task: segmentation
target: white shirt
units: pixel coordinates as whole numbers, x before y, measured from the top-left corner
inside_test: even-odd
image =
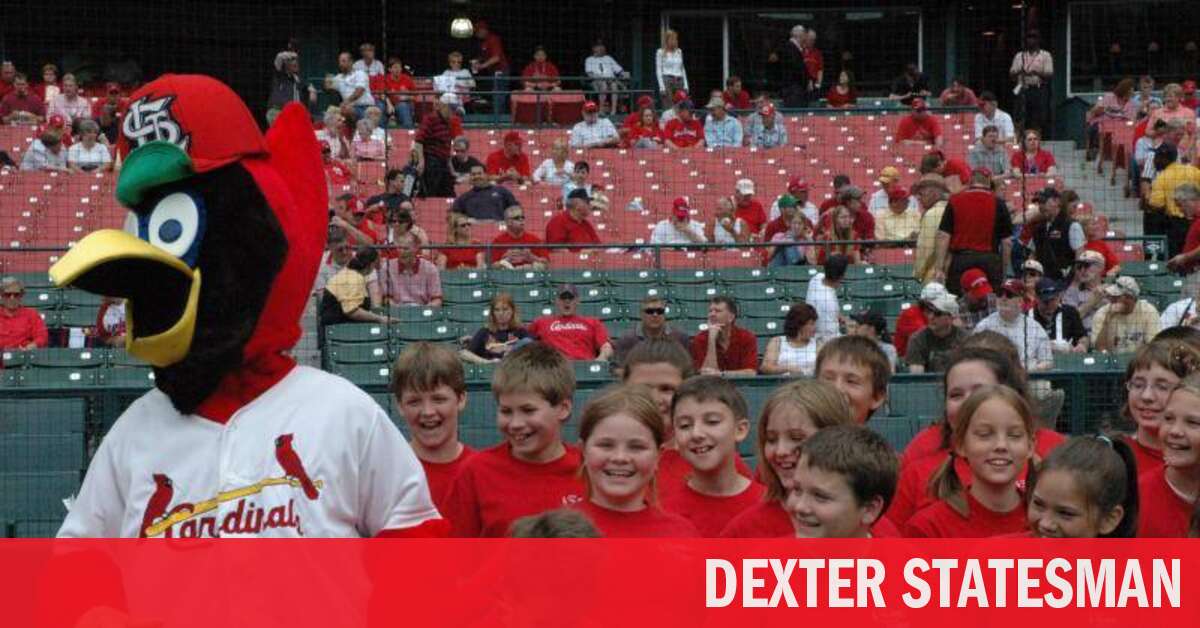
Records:
[[[972,330],[976,333],[986,330],[994,331],[1007,337],[1016,347],[1027,370],[1033,370],[1041,363],[1053,361],[1051,344],[1048,336],[1043,327],[1031,317],[1019,314],[1013,322],[1005,322],[998,311],[984,318]]]
[[[574,148],[585,148],[618,139],[617,131],[612,122],[605,118],[598,118],[595,123],[590,124],[585,120],[579,122],[571,129],[569,145]]]
[[[817,340],[811,339],[804,347],[795,347],[791,345],[787,337],[780,335],[779,340],[779,349],[777,363],[779,367],[795,371],[799,370],[803,375],[810,377],[814,374],[818,345]]]
[[[1039,86],[1042,82],[1041,77],[1031,73],[1036,72],[1049,75],[1053,75],[1053,63],[1052,56],[1048,51],[1040,49],[1032,53],[1025,50],[1016,53],[1010,68],[1010,74],[1024,72],[1023,81],[1026,86]]]
[[[607,55],[598,57],[593,55],[588,57],[585,61],[585,72],[589,77],[598,78],[615,78],[625,70],[611,56]]]
[[[561,186],[570,180],[570,175],[573,173],[574,165],[572,161],[566,160],[561,168],[556,165],[553,159],[548,158],[539,165],[532,174],[533,181],[537,183],[544,183]]]
[[[809,281],[805,301],[817,311],[816,329],[814,340],[821,344],[828,340],[841,335],[838,317],[840,310],[836,289],[824,285],[825,273],[818,273]]]
[[[180,415],[163,392],[154,388],[133,403],[104,438],[58,536],[63,537],[139,537],[145,518],[153,536],[196,537],[373,537],[383,530],[411,528],[440,517],[432,502],[422,466],[394,424],[369,395],[341,378],[309,367],[297,366],[282,380],[235,413],[225,425],[192,415]],[[302,468],[285,471],[281,460],[289,461],[293,453]],[[160,502],[153,512],[146,511],[154,502]]]
[[[732,232],[727,229],[724,225],[718,222],[714,225],[714,244],[733,244],[737,242]]]
[[[806,201],[804,205],[797,207],[801,212],[814,226],[818,224],[819,208],[810,201]],[[772,221],[780,217],[781,213],[778,203],[780,197],[776,197],[769,209],[768,221]]]
[[[335,90],[339,93],[344,103],[348,100],[360,86],[364,91],[361,96],[350,104],[357,105],[370,106],[375,104],[370,92],[368,75],[361,70],[353,69],[348,73],[334,75],[332,82]]]
[[[442,75],[434,78],[436,90],[440,92],[455,91],[460,92],[467,92],[474,88],[476,84],[470,71],[465,68],[454,70],[447,68]]]
[[[1185,298],[1172,303],[1165,308],[1160,317],[1161,325],[1163,329],[1176,326],[1185,325],[1184,320],[1198,315],[1197,306],[1194,299],[1190,298]]]
[[[690,244],[695,242],[686,237],[675,225],[670,219],[664,219],[656,224],[652,232],[650,240],[650,244]],[[707,242],[704,232],[705,225],[701,221],[689,220],[689,227],[693,233],[699,236],[699,242]]]
[[[661,48],[656,51],[656,72],[659,91],[666,91],[664,77],[668,76],[673,77],[678,77],[682,80],[684,91],[689,89],[686,71],[684,66],[682,49],[678,48],[668,53]]]
[[[982,138],[983,130],[986,126],[993,125],[997,127],[1001,140],[1009,140],[1015,137],[1015,128],[1011,116],[1007,113],[997,108],[994,112],[993,117],[990,119],[984,116],[982,112],[976,114],[974,120],[975,140]]]
[[[81,167],[96,166],[98,167],[111,162],[111,156],[107,147],[99,143],[94,143],[91,149],[85,148],[81,142],[75,142],[67,151],[67,160],[69,165]]]
[[[872,214],[877,216],[886,212],[890,211],[888,196],[888,192],[881,187],[872,194],[869,200],[868,209]],[[910,195],[907,210],[920,213],[916,197]]]
[[[370,66],[368,67],[363,59],[359,59],[354,62],[352,66],[353,70],[366,73],[369,77],[372,76],[382,75],[386,72],[384,66],[380,60],[376,59],[372,61]]]
[[[61,148],[57,153],[51,153],[39,139],[33,139],[21,162],[20,169],[28,171],[45,170],[64,170],[67,166],[66,158],[68,151]]]

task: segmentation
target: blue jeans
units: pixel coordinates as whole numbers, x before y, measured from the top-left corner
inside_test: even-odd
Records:
[[[505,72],[495,72],[492,84],[492,90],[497,93],[492,94],[494,106],[494,114],[498,117],[505,117],[510,114],[507,107],[508,95],[508,82]]]
[[[393,114],[401,128],[413,128],[413,113],[412,104],[407,101],[402,101],[394,105]]]
[[[773,267],[799,265],[807,262],[799,246],[779,246],[775,248],[767,266]]]

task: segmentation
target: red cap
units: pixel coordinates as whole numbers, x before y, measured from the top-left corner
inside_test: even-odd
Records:
[[[503,144],[515,144],[520,145],[522,141],[519,133],[514,130],[509,130],[503,137]]]
[[[971,297],[977,299],[981,299],[992,293],[992,289],[986,275],[981,269],[975,268],[971,268],[962,274],[960,281],[961,289]]]
[[[592,101],[586,101],[583,106],[583,111],[589,113],[593,113],[598,111],[598,104]]]
[[[690,210],[690,206],[689,202],[687,198],[682,196],[674,198],[672,205],[673,210],[677,210],[681,209],[686,210]]]
[[[61,128],[65,127],[65,119],[60,115],[56,114],[50,116],[48,120],[48,126],[55,128]]]
[[[760,109],[760,114],[764,116],[773,116],[776,110],[774,104],[770,102],[766,102]]]
[[[673,103],[677,104],[684,101],[688,99],[688,93],[684,90],[680,89],[675,91],[672,98]]]
[[[120,93],[121,87],[119,83],[115,82],[108,82],[105,89],[106,93]]]
[[[926,103],[923,99],[919,98],[914,98],[911,103],[911,108],[914,110],[923,110],[927,109]]]
[[[653,97],[647,94],[643,94],[643,95],[639,97],[637,101],[638,109],[651,108],[654,106],[654,101]]]
[[[889,201],[903,200],[909,198],[909,192],[906,188],[897,185],[891,188],[888,192],[888,197]]]
[[[808,192],[808,187],[807,183],[801,180],[799,176],[794,176],[789,179],[787,187],[788,193]]]
[[[1001,287],[999,292],[999,296],[1004,297],[1023,297],[1026,291],[1024,283],[1020,280],[1016,279],[1009,279],[1004,282]]]
[[[1197,85],[1194,80],[1188,79],[1190,80],[1185,80],[1182,84],[1182,92],[1189,94],[1195,93],[1197,89]]]

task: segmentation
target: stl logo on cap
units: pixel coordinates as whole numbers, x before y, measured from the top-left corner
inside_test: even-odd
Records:
[[[166,141],[175,145],[186,152],[190,141],[190,135],[184,133],[179,123],[172,117],[170,107],[175,98],[173,94],[154,99],[144,96],[130,103],[122,128],[122,132],[129,142],[141,146],[151,141]]]

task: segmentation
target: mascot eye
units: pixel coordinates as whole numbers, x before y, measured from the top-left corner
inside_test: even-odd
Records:
[[[139,218],[137,214],[131,211],[132,212],[128,212],[124,222],[123,229],[125,232],[135,237],[140,237],[139,222]]]
[[[157,203],[148,220],[147,239],[150,243],[183,260],[190,265],[194,264],[204,226],[204,213],[200,199],[184,192],[175,192],[164,197]]]

